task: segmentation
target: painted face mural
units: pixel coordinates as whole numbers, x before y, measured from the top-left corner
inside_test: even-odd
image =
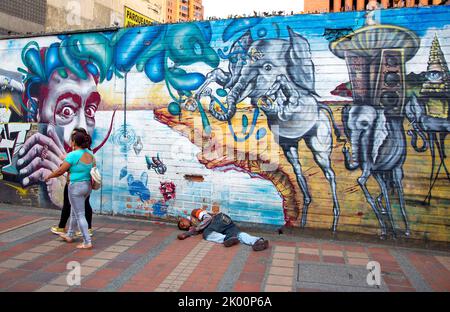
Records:
[[[26,105],[22,104],[22,114],[27,120],[39,123],[40,127],[39,132],[30,136],[16,152],[17,177],[24,187],[40,184],[49,173],[59,167],[63,160],[66,153],[71,151],[70,136],[74,128],[80,127],[85,129],[93,136],[95,125],[95,114],[101,102],[101,96],[97,89],[98,81],[104,78],[104,63],[108,62],[106,57],[96,57],[95,50],[84,49],[84,53],[71,51],[68,45],[74,38],[62,36],[62,43],[53,43],[47,48],[40,48],[38,43],[34,41],[27,44],[22,50],[22,61],[26,69],[18,68],[24,75],[25,92],[23,98]],[[65,178],[61,177],[50,182],[45,186],[48,198],[55,205],[61,207],[63,202],[62,193],[65,183]],[[88,39],[100,41],[99,37],[95,35],[90,35],[83,37],[84,41]],[[95,61],[88,62],[89,58]]]
[[[67,151],[70,146],[70,135],[73,129],[80,127],[86,129],[92,136],[95,126],[95,114],[101,102],[101,97],[97,90],[97,86],[93,77],[89,75],[87,80],[82,80],[71,73],[66,79],[60,77],[58,73],[54,73],[51,80],[48,85],[48,93],[40,107],[37,121],[41,123],[48,123],[53,124],[64,129],[63,136],[65,150]]]
[[[113,31],[6,40],[0,40],[0,165],[1,169],[0,200],[34,206],[61,206],[64,179],[43,183],[43,177],[60,165],[65,154],[70,151],[69,136],[74,127],[83,127],[92,135],[97,164],[105,180],[101,191],[92,193],[91,204],[97,213],[145,217],[174,221],[197,208],[227,213],[233,220],[284,226],[320,228],[377,235],[383,238],[402,235],[413,238],[449,241],[450,178],[448,158],[450,75],[448,65],[450,50],[444,39],[450,38],[450,6],[433,7],[344,13],[263,18],[259,17],[130,28]]]
[[[39,123],[47,125],[47,130],[43,133],[38,133],[28,139],[20,151],[17,163],[20,176],[23,177],[22,184],[26,186],[42,181],[46,174],[54,170],[60,165],[65,154],[71,151],[70,136],[73,130],[80,127],[86,129],[92,136],[95,125],[95,115],[101,100],[95,80],[91,74],[83,81],[70,72],[65,79],[55,72],[51,76],[49,83],[40,87],[40,97],[32,100],[39,105],[35,120]],[[60,206],[61,202],[60,190],[64,182],[64,178],[60,178],[59,182],[52,182],[48,184],[48,194],[53,203]]]

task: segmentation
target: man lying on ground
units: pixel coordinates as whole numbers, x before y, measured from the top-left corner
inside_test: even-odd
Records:
[[[219,243],[223,243],[225,247],[230,247],[239,243],[240,242],[244,244],[252,246],[254,251],[261,251],[268,248],[269,242],[263,238],[251,236],[247,233],[240,231],[238,227],[233,222],[229,216],[223,213],[211,214],[204,210],[200,209],[194,209],[191,213],[190,219],[184,218],[180,218],[178,222],[178,229],[188,232],[178,234],[178,239],[183,240],[191,236],[202,233],[204,239],[208,241]]]

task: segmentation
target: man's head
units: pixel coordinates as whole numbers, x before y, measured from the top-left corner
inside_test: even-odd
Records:
[[[78,127],[86,129],[92,136],[95,126],[95,114],[101,101],[101,97],[97,90],[97,86],[98,78],[89,73],[87,80],[82,80],[72,73],[69,72],[66,78],[61,77],[56,70],[52,75],[48,84],[41,84],[37,96],[33,97],[33,101],[37,104],[38,108],[36,117],[36,121],[40,123],[49,123],[63,128],[64,146],[69,151],[70,143],[70,137],[73,130]]]
[[[178,221],[178,228],[181,230],[185,231],[189,230],[189,229],[191,225],[191,221],[189,219],[181,217]]]
[[[54,125],[62,130],[63,142],[66,152],[70,151],[70,136],[73,129],[79,127],[86,129],[90,135],[93,135],[95,124],[95,114],[102,99],[97,89],[97,85],[106,79],[110,80],[112,76],[111,68],[111,56],[113,52],[113,47],[105,42],[109,41],[101,34],[75,34],[58,37],[63,41],[53,43],[46,47],[41,48],[37,42],[32,41],[25,45],[22,51],[22,60],[25,68],[18,68],[24,75],[25,91],[23,97],[23,101],[26,105],[23,110],[23,114],[27,116],[28,121]],[[102,42],[106,44],[92,44],[92,42]]]

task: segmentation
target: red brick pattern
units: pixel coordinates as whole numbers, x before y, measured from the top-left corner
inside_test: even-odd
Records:
[[[0,275],[0,289],[6,289],[9,287],[16,281],[24,279],[33,273],[32,271],[28,271],[19,269],[11,269],[1,274]]]
[[[116,255],[124,258],[111,261],[112,267],[100,269],[85,267],[83,272],[91,272],[82,280],[83,288],[93,290],[105,287],[116,278],[137,259],[149,251],[164,238],[173,233],[174,229],[167,227],[156,227],[159,231],[152,237],[147,237],[152,231],[147,227],[143,227],[148,231],[142,231],[132,236],[127,236],[127,231],[103,234],[98,233],[99,239],[94,235],[93,241],[95,248],[91,250],[75,250],[75,244],[67,244],[49,232],[35,237],[24,243],[17,244],[6,251],[0,252],[0,289],[8,291],[34,291],[38,290],[49,291],[63,291],[69,288],[65,283],[67,270],[66,266],[69,261],[77,261],[81,263],[90,259],[94,259],[103,253],[105,249],[125,238],[129,237],[135,241],[134,246],[126,247],[130,254]],[[15,223],[3,222],[4,227],[16,227],[34,220],[41,219],[34,216],[26,216],[26,218],[17,218]],[[141,230],[140,226],[133,229]]]
[[[0,233],[10,230],[11,230],[20,226],[26,225],[28,223],[41,219],[41,217],[31,216],[16,216],[18,217],[11,220],[10,220],[2,222],[0,218]]]
[[[269,249],[263,251],[257,252],[251,252],[234,288],[233,291],[240,292],[260,292],[263,287],[263,282],[265,275],[265,273],[268,269],[270,265],[271,251],[273,247],[269,247]]]
[[[369,255],[370,259],[376,261],[380,263],[383,278],[387,285],[390,291],[394,292],[415,291],[415,289],[402,269],[400,265],[394,257],[392,256],[387,248],[380,248],[368,248]]]
[[[410,253],[408,256],[409,260],[422,275],[425,279],[429,285],[434,291],[445,292],[450,291],[450,273],[435,257],[431,255],[427,255],[416,253]]]
[[[403,273],[403,272],[400,266],[394,257],[392,256],[387,248],[368,248],[369,254],[369,259],[374,261],[378,261],[380,263],[381,267],[382,273]]]
[[[134,261],[128,261],[124,259],[117,258],[108,263],[107,267],[99,270],[92,274],[82,283],[81,287],[74,288],[72,291],[90,290],[103,288],[110,284],[116,278],[124,272]],[[132,247],[126,250],[126,254],[142,256],[149,252],[153,248],[165,237],[173,233],[173,229],[163,228],[162,229],[152,232],[151,236],[136,244]]]
[[[224,275],[239,249],[238,246],[227,248],[220,244],[215,244],[206,255],[201,262],[180,288],[179,291],[194,292],[211,291],[215,291]]]
[[[175,268],[189,253],[194,247],[202,241],[201,235],[196,237],[191,237],[183,241],[176,240],[172,243],[150,262],[139,272],[128,281],[120,290],[123,291],[154,291]]]
[[[86,279],[82,281],[82,287],[88,289],[99,289],[104,288],[107,286],[116,278],[122,273],[122,271],[117,269],[109,269],[105,268],[93,274],[92,274]]]
[[[96,222],[98,232],[93,237],[94,250],[76,250],[74,244],[67,244],[59,241],[57,237],[49,232],[35,236],[23,243],[15,244],[0,253],[0,291],[69,291],[78,292],[99,290],[106,287],[116,280],[132,265],[150,252],[169,236],[178,231],[175,227],[146,223],[110,223],[104,222]],[[330,242],[315,240],[294,242],[279,239],[270,243],[270,249],[260,252],[249,251],[249,255],[232,290],[238,292],[283,291],[295,291],[304,292],[321,290],[307,288],[295,284],[296,266],[308,262],[340,266],[364,266],[371,260],[378,261],[381,265],[383,279],[391,292],[417,291],[391,252],[392,247],[370,245],[366,246],[356,243]],[[252,247],[240,245],[227,248],[222,245],[204,241],[200,235],[183,241],[175,240],[163,249],[136,274],[121,287],[120,291],[178,291],[195,292],[216,291],[225,274],[240,250]],[[405,254],[408,260],[422,276],[434,291],[450,291],[450,254],[433,255],[432,251],[423,252],[396,250]],[[0,212],[0,230],[11,230],[41,219],[36,215],[21,216],[11,212]],[[69,287],[66,282],[67,270],[66,266],[69,261],[76,261],[87,264],[82,269],[82,284],[78,287]],[[1,248],[9,243],[0,243]]]

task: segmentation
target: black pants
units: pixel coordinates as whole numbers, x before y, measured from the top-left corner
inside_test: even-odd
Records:
[[[215,215],[209,226],[204,229],[203,234],[203,238],[206,239],[208,235],[212,232],[217,232],[222,234],[226,236],[223,240],[227,240],[232,237],[237,237],[240,232],[241,232],[228,215],[222,213],[218,213],[220,214]]]
[[[64,201],[63,208],[62,208],[60,221],[58,227],[61,228],[65,228],[67,222],[70,216],[71,209],[71,205],[69,200],[68,191],[68,184],[66,184],[64,190]],[[92,227],[92,215],[93,213],[92,208],[89,202],[90,196],[88,196],[85,202],[85,216],[88,224],[88,228],[91,229]]]

